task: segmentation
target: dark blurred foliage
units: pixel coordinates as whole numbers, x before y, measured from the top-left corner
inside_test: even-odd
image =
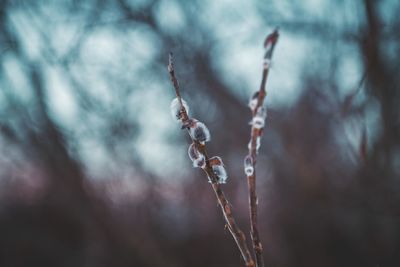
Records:
[[[169,166],[176,173],[165,178],[150,171],[137,149],[142,120],[151,125],[153,118],[127,101],[135,96],[142,80],[162,83],[167,94],[157,97],[173,98],[165,66],[169,50],[175,51],[177,73],[191,106],[210,127],[213,137],[209,150],[219,152],[230,164],[230,181],[224,188],[231,201],[241,227],[247,234],[249,229],[246,184],[241,166],[249,136],[249,112],[246,107],[246,99],[232,89],[216,66],[215,51],[219,42],[201,18],[205,6],[213,2],[191,1],[176,2],[187,18],[179,31],[168,26],[168,18],[163,20],[159,12],[165,1],[92,0],[88,1],[36,1],[2,0],[0,6],[1,100],[0,121],[1,143],[0,266],[235,266],[242,266],[239,253],[224,225],[211,190],[200,170],[189,170],[190,179],[171,178],[182,176],[179,166]],[[395,15],[400,13],[400,5],[394,1],[367,1],[354,1],[338,1],[333,4],[338,11],[353,15],[357,23],[343,28],[320,17],[301,16],[305,11],[300,1],[285,1],[286,8],[296,16],[288,19],[277,11],[277,1],[252,1],[266,29],[254,29],[254,35],[263,36],[275,25],[280,26],[282,34],[321,42],[326,49],[308,54],[309,62],[302,65],[301,94],[293,105],[271,108],[258,163],[259,219],[267,266],[400,266],[400,77],[400,19]],[[133,28],[149,35],[157,51],[147,65],[142,65],[140,57],[131,57],[125,49],[109,56],[112,60],[85,63],[83,49],[103,49],[99,43],[86,47],[89,38],[103,28],[128,36]],[[341,96],[336,57],[350,42],[360,56],[360,86]],[[50,69],[54,69],[71,91],[75,102],[75,119],[69,122],[52,111]],[[158,152],[174,155],[184,140],[182,132],[164,133],[155,128],[154,133],[162,135],[174,146]],[[58,39],[68,35],[67,28],[57,29],[56,19],[64,21],[64,25],[78,25],[73,41],[62,49]],[[90,162],[100,154],[96,148],[101,145],[107,153],[107,159],[98,165]],[[96,87],[98,79],[106,82],[108,95]],[[91,141],[93,146],[83,153],[82,143]],[[321,54],[331,54],[329,62],[320,60]],[[125,62],[136,62],[135,76],[130,76],[134,68]],[[369,117],[377,118],[377,124],[367,124]],[[96,76],[91,77],[90,69],[96,69]],[[148,110],[158,103],[149,101]],[[22,29],[18,21],[25,18]],[[106,166],[115,172],[104,172]],[[389,2],[390,10],[382,9]],[[206,113],[214,109],[215,116]],[[267,86],[269,91],[280,89]]]

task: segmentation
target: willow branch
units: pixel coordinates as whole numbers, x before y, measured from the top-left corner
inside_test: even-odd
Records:
[[[249,193],[249,205],[251,228],[251,236],[257,267],[264,267],[264,260],[262,255],[263,249],[258,230],[257,213],[258,198],[256,192],[256,175],[255,168],[256,164],[257,152],[260,140],[263,130],[263,128],[256,127],[252,123],[251,132],[251,136],[248,155],[251,159],[252,169],[251,175],[246,173]],[[262,108],[266,94],[266,84],[273,52],[274,48],[279,36],[278,30],[276,30],[266,38],[264,45],[266,49],[264,60],[261,84],[259,91],[254,95],[258,95],[256,104],[252,111],[252,115],[253,121],[260,108]]]
[[[225,221],[228,229],[234,239],[237,246],[247,267],[254,267],[255,265],[246,243],[246,239],[244,233],[240,229],[237,224],[232,213],[231,206],[224,193],[221,186],[218,182],[218,178],[214,172],[210,163],[210,159],[207,153],[205,144],[203,144],[195,140],[191,137],[193,143],[196,143],[199,150],[205,157],[205,167],[201,169],[203,169],[210,181],[212,187],[217,199],[223,215]],[[170,78],[174,88],[176,96],[180,104],[180,109],[182,122],[184,129],[190,119],[183,105],[178,81],[175,75],[172,53],[169,56],[169,62],[168,69]]]

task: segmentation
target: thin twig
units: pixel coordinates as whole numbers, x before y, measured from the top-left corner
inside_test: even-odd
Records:
[[[361,90],[364,82],[366,78],[367,71],[365,71],[358,83],[356,87],[353,89],[351,93],[346,96],[343,102],[341,109],[341,117],[343,118],[347,116],[350,110],[352,104],[355,97]]]
[[[251,234],[256,263],[256,267],[264,267],[264,260],[262,255],[263,249],[258,230],[257,215],[257,210],[258,200],[256,192],[256,173],[255,171],[257,152],[260,140],[263,130],[263,128],[256,127],[252,123],[251,132],[251,136],[248,157],[251,157],[252,170],[251,174],[246,174],[247,178],[249,194],[249,204],[251,228]],[[279,36],[278,30],[277,29],[266,38],[264,45],[266,49],[264,60],[261,85],[258,94],[256,106],[252,110],[252,118],[254,119],[259,109],[262,108],[266,94],[266,83],[268,75],[273,52],[275,46]]]
[[[362,88],[367,76],[368,68],[361,77],[354,89],[346,96],[343,102],[340,106],[341,111],[340,122],[341,126],[343,121],[347,117],[352,114],[358,116],[361,120],[364,115],[364,107],[359,107],[356,109],[352,109],[352,107],[355,97],[361,92]],[[353,147],[350,150],[355,159],[358,159],[365,163],[367,156],[367,151],[368,141],[365,122],[364,120],[361,124],[361,138],[358,149]]]
[[[200,152],[204,155],[206,164],[203,169],[210,180],[213,190],[216,196],[228,229],[233,237],[245,263],[247,267],[254,267],[255,265],[246,243],[246,239],[244,233],[240,229],[235,221],[234,217],[232,213],[231,206],[224,194],[222,188],[218,182],[218,178],[214,172],[210,163],[209,160],[210,159],[207,153],[205,145],[195,140],[191,136],[192,142],[196,143],[198,148]],[[180,109],[182,122],[183,126],[187,125],[189,118],[188,114],[183,105],[180,93],[179,84],[177,79],[175,75],[172,53],[170,53],[169,58],[169,62],[168,69],[170,78],[175,90],[176,95],[180,104]]]

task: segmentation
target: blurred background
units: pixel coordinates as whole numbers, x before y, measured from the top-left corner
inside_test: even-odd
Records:
[[[214,195],[201,170],[192,168],[187,156],[188,136],[170,116],[169,105],[174,96],[166,68],[169,51],[174,52],[176,72],[182,88],[183,96],[191,108],[193,116],[205,122],[212,134],[209,153],[223,158],[229,174],[229,181],[224,187],[242,231],[249,233],[247,185],[242,166],[249,138],[250,111],[246,105],[251,94],[258,90],[261,78],[264,37],[278,25],[281,34],[275,52],[267,87],[268,117],[257,164],[260,230],[266,266],[400,266],[400,16],[400,1],[345,0],[267,1],[101,0],[30,0],[1,0],[0,8],[0,267],[33,266],[243,266],[239,252],[226,228]]]

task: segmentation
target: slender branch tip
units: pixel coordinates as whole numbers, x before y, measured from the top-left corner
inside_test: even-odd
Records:
[[[171,51],[169,54],[169,58],[168,69],[169,73],[170,73],[174,72],[173,61],[173,54]]]

